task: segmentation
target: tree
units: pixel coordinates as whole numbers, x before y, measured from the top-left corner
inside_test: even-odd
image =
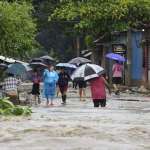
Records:
[[[51,15],[56,8],[60,5],[60,1],[58,0],[33,0],[33,5],[35,10],[34,15],[35,18],[36,16],[37,22],[38,33],[36,38],[37,40],[43,47],[41,50],[40,55],[50,54],[52,55],[51,51],[52,52],[53,50],[53,55],[62,61],[67,61],[72,58],[75,54],[75,51],[73,51],[74,44],[73,43],[75,36],[72,31],[73,22],[72,24],[67,22],[55,21],[55,20],[51,22],[48,21],[49,16]],[[67,54],[67,58],[66,56]]]
[[[8,2],[0,1],[0,46],[0,53],[3,55],[19,57],[26,57],[27,54],[32,51],[37,44],[35,40],[36,30],[36,25],[32,17],[32,11],[33,9],[30,3],[23,2],[17,3],[19,2]]]
[[[125,30],[129,28],[135,28],[139,26],[139,24],[150,21],[150,1],[148,0],[62,0],[62,2],[60,6],[55,9],[54,13],[50,16],[50,20],[66,20],[74,22],[74,28],[79,31],[89,33],[95,35],[102,35],[105,33],[111,33],[111,31],[115,31],[116,30],[120,31]]]

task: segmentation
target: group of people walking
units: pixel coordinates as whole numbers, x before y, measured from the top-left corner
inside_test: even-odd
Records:
[[[32,80],[33,84],[31,92],[34,97],[35,101],[38,104],[42,103],[41,102],[40,97],[40,93],[46,100],[46,106],[53,105],[54,105],[54,101],[57,89],[58,89],[61,94],[62,102],[62,104],[66,104],[68,85],[68,84],[71,79],[68,73],[66,72],[64,67],[60,67],[60,71],[59,72],[55,71],[54,66],[50,64],[48,64],[46,70],[45,68],[41,76],[39,74],[37,70],[35,69],[33,73]],[[79,93],[80,101],[84,101],[86,96],[86,94],[85,89],[87,85],[86,81],[88,82],[91,89],[91,94],[94,106],[95,107],[100,107],[98,106],[105,107],[106,105],[106,91],[105,87],[108,88],[109,93],[111,93],[111,90],[109,84],[108,84],[106,76],[105,77],[103,73],[97,76],[94,76],[88,80],[74,80],[73,82],[74,87],[76,88],[78,84],[79,89]],[[11,74],[9,73],[7,77],[5,78],[3,83],[1,84],[2,88],[5,92],[5,95],[11,97],[17,97],[17,89],[18,85],[22,82],[17,79]],[[115,61],[112,68],[112,81],[114,89],[116,95],[120,94],[119,86],[122,82],[123,66],[119,61]],[[43,89],[42,87],[43,92],[41,94],[40,91],[40,83],[43,82]],[[84,66],[83,64],[81,67]]]
[[[53,103],[56,93],[57,85],[59,89],[62,99],[62,104],[66,104],[67,93],[68,85],[70,78],[69,74],[67,73],[63,67],[60,68],[60,72],[58,73],[54,70],[54,66],[50,65],[48,65],[47,69],[44,70],[43,77],[42,76],[43,84],[43,94],[42,94],[46,99],[46,106],[53,105],[55,104]],[[103,75],[99,75],[101,76],[92,79],[88,81],[91,89],[91,93],[94,106],[95,107],[100,107],[98,106],[105,107],[106,105],[106,91],[105,87],[108,88],[109,93],[111,94],[111,90],[109,85],[107,81]],[[115,91],[115,94],[118,95],[120,91],[119,92],[119,87],[118,85],[122,83],[122,73],[123,69],[122,64],[120,64],[117,60],[116,62],[113,66],[112,70],[113,76],[112,80]],[[35,99],[38,98],[38,103],[40,103],[39,97],[40,91],[40,85],[41,79],[38,74],[36,70],[35,72],[32,79],[33,83],[32,93],[35,97]],[[79,81],[75,83],[77,83],[79,87],[79,91],[80,101],[84,101],[83,96],[84,95],[85,96],[86,81]]]
[[[46,106],[52,105],[54,104],[53,102],[56,94],[57,84],[59,88],[59,91],[61,92],[62,100],[62,104],[66,104],[66,94],[68,87],[68,83],[70,79],[69,74],[65,72],[64,68],[60,68],[60,72],[58,73],[54,70],[54,66],[50,65],[48,65],[47,69],[44,70],[43,77],[42,76],[43,84],[43,92],[42,94],[45,99],[46,97]],[[35,69],[35,72],[33,78],[33,82],[32,93],[35,97],[35,102],[37,97],[39,100],[40,88],[40,82],[41,80]]]

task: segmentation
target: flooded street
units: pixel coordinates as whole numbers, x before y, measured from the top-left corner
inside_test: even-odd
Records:
[[[144,101],[125,101],[120,99],[127,99],[127,97],[136,100],[137,98],[132,96],[123,94],[119,99],[113,95],[108,98],[107,104],[107,108],[94,108],[90,98],[86,98],[86,102],[80,102],[78,98],[68,98],[68,102],[66,106],[60,105],[60,100],[58,97],[54,107],[45,108],[42,104],[40,107],[33,108],[33,113],[31,117],[25,118],[0,118],[0,150],[60,150],[58,149],[65,150],[150,150],[150,100],[145,100],[139,97],[137,99]]]

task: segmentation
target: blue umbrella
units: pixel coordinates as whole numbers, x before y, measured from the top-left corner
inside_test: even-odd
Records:
[[[31,69],[28,63],[15,63],[10,65],[9,65],[7,70],[5,71],[8,73],[14,74],[16,76],[20,76],[22,80],[30,79],[29,78],[31,70],[32,72],[32,67]]]
[[[108,53],[107,55],[106,53],[106,58],[113,59],[111,60],[116,60],[121,62],[125,62],[126,60],[124,57],[118,54],[114,53]]]
[[[76,65],[71,64],[67,63],[60,63],[55,66],[59,67],[70,68],[76,69],[77,68]]]
[[[5,70],[9,73],[11,73],[15,75],[20,75],[24,74],[24,73],[32,70],[32,68],[30,68],[29,64],[25,63],[15,63],[10,65],[9,65],[7,70]]]

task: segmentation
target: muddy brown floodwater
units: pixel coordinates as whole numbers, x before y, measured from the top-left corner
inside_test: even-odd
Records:
[[[113,95],[108,98],[108,104],[106,108],[97,108],[96,110],[88,97],[85,102],[80,102],[78,98],[68,98],[68,104],[65,106],[60,105],[60,99],[57,99],[54,107],[45,108],[43,104],[38,107],[33,107],[33,113],[31,117],[23,118],[18,117],[12,118],[0,118],[0,150],[150,150],[150,101],[122,101],[126,95],[122,95],[122,99],[116,101]],[[130,95],[127,96],[130,98]]]

